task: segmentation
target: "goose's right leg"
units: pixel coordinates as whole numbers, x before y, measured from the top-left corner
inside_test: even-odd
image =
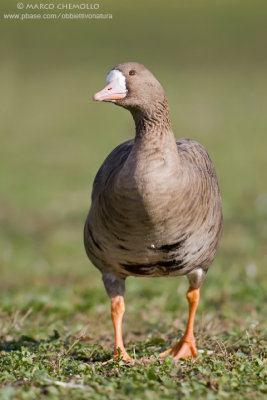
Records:
[[[121,357],[124,361],[128,361],[131,359],[126,350],[124,346],[122,335],[122,321],[125,310],[124,298],[125,286],[125,280],[118,277],[112,274],[103,274],[103,281],[107,292],[111,299],[111,314],[114,330],[115,337],[114,356],[115,360]]]

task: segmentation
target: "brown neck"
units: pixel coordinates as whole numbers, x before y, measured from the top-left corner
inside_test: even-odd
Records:
[[[158,102],[153,105],[148,109],[142,109],[144,110],[136,109],[130,109],[135,122],[136,130],[136,138],[143,138],[151,135],[155,136],[162,136],[167,132],[171,132],[171,126],[169,108],[168,103],[166,97],[162,102]]]

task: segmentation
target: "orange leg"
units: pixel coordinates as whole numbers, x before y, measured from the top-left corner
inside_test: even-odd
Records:
[[[187,298],[189,305],[189,316],[186,331],[184,335],[179,342],[172,347],[160,354],[160,356],[164,358],[169,353],[173,358],[175,360],[182,358],[187,358],[192,356],[195,357],[197,356],[197,350],[195,344],[195,340],[193,331],[194,325],[194,319],[196,310],[199,302],[200,292],[199,288],[194,288],[190,287],[187,293]]]
[[[124,300],[123,296],[119,296],[112,297],[111,300],[111,315],[113,323],[115,336],[115,338],[114,359],[118,359],[119,356],[118,347],[121,351],[121,356],[124,361],[128,361],[131,359],[129,355],[127,353],[124,346],[122,336],[122,320],[125,310]]]

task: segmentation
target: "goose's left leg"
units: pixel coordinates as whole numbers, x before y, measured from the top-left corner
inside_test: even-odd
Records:
[[[172,347],[168,349],[160,354],[161,357],[165,358],[167,354],[170,354],[173,358],[175,360],[182,358],[195,357],[197,356],[197,351],[195,343],[194,330],[194,319],[200,296],[200,291],[199,287],[204,279],[205,275],[203,277],[201,269],[200,273],[188,276],[190,282],[190,286],[187,294],[187,298],[189,306],[189,314],[186,331],[183,337]]]

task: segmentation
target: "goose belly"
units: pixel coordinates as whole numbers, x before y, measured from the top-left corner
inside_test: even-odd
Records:
[[[200,267],[207,269],[214,259],[221,229],[221,218],[218,212],[220,208],[220,201],[219,197],[201,207],[201,212],[194,211],[194,207],[185,207],[183,202],[179,201],[179,194],[175,193],[171,196],[164,192],[159,196],[155,198],[149,194],[140,198],[136,195],[131,197],[116,199],[105,204],[102,199],[101,211],[96,214],[93,209],[90,213],[85,229],[85,239],[88,256],[96,266],[103,272],[111,272],[123,277],[130,276],[148,276],[185,275],[195,268]]]

